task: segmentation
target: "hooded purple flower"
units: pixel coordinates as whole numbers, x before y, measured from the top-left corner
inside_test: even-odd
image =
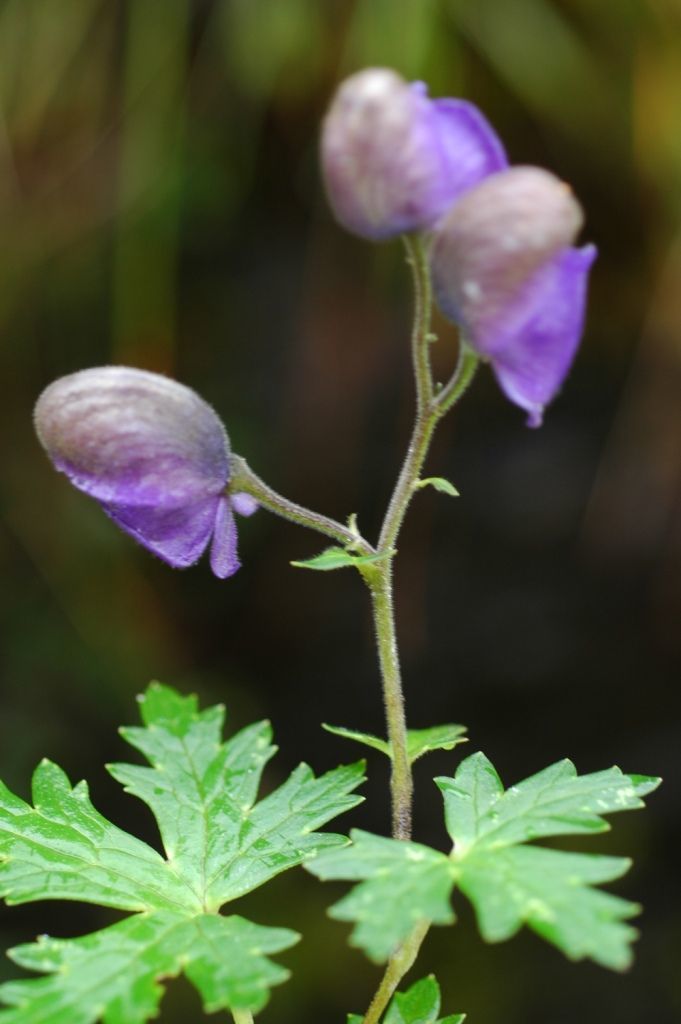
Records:
[[[424,83],[408,83],[392,70],[371,67],[343,81],[332,101],[323,125],[321,145],[322,167],[329,199],[337,220],[350,231],[371,240],[384,240],[406,232],[430,228],[463,192],[488,175],[508,165],[502,145],[486,119],[472,104],[456,99],[429,100]]]
[[[185,568],[195,563],[211,542],[210,565],[216,576],[226,579],[239,569],[233,508],[245,515],[255,511],[255,502],[247,495],[226,496],[230,472],[228,435],[214,410],[192,390],[164,376],[132,368],[109,366],[84,370],[57,380],[45,389],[35,407],[35,425],[39,438],[56,468],[65,473],[76,487],[97,500],[108,515],[125,531],[174,568]]]
[[[555,396],[569,370],[582,333],[588,272],[597,252],[592,245],[580,249],[571,247],[583,222],[582,209],[567,186],[545,170],[531,167],[517,167],[494,174],[473,188],[455,204],[435,232],[431,256],[435,294],[443,313],[462,328],[465,342],[489,362],[506,397],[528,412],[528,425],[540,426],[545,405]]]

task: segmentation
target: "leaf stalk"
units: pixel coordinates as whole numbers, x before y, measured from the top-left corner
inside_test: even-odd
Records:
[[[233,1009],[232,1013],[234,1024],[254,1024],[254,1018],[250,1011],[245,1010]]]
[[[362,1024],[377,1024],[395,992],[401,980],[411,967],[415,961],[423,941],[430,926],[430,922],[424,921],[419,923],[409,937],[390,959],[381,982],[363,1019]]]

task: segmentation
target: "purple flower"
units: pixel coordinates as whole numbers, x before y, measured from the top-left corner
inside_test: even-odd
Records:
[[[580,249],[571,247],[583,223],[582,210],[568,187],[544,169],[517,167],[494,174],[476,186],[457,202],[435,232],[431,254],[434,287],[437,300],[444,314],[462,328],[464,339],[479,355],[489,360],[503,392],[513,402],[528,412],[528,425],[540,426],[544,408],[558,391],[570,367],[582,333],[588,272],[597,252],[592,245]]]
[[[424,83],[408,83],[395,72],[381,68],[372,68],[357,73],[342,83],[333,99],[323,125],[321,145],[323,170],[328,196],[337,220],[350,231],[372,240],[384,240],[402,233],[430,228],[463,192],[491,173],[508,166],[502,145],[486,119],[472,104],[456,99],[429,100]]]
[[[65,473],[76,487],[97,500],[109,516],[126,532],[173,567],[182,568],[195,564],[211,542],[210,563],[215,576],[229,578],[239,567],[233,509],[247,515],[255,510],[255,501],[248,495],[227,496],[226,489],[230,475],[230,453],[228,437],[215,411],[190,389],[166,377],[133,368],[108,366],[84,370],[53,382],[41,395],[35,407],[35,425],[39,438],[56,468]]]

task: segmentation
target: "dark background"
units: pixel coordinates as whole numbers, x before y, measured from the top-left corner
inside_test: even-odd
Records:
[[[331,219],[321,190],[316,149],[320,118],[338,80],[365,64],[386,64],[429,82],[433,95],[462,95],[480,105],[501,133],[513,162],[546,165],[572,184],[587,212],[585,237],[598,245],[586,335],[574,371],[540,431],[528,431],[486,370],[439,433],[427,468],[456,482],[459,500],[425,492],[416,499],[399,546],[397,600],[409,719],[413,726],[463,721],[509,784],[567,754],[586,772],[611,765],[667,778],[646,813],[625,816],[587,848],[635,856],[636,866],[615,891],[646,904],[636,965],[624,978],[587,963],[575,966],[527,932],[503,946],[484,946],[461,899],[459,926],[432,931],[412,979],[434,970],[442,983],[445,1013],[467,1010],[471,1024],[671,1023],[681,1018],[678,749],[681,630],[681,5],[675,0],[4,0],[0,5],[0,601],[0,774],[25,797],[32,768],[44,754],[61,763],[73,779],[88,777],[99,809],[156,843],[149,815],[107,777],[102,762],[128,757],[115,727],[136,717],[134,697],[153,676],[228,707],[233,728],[263,715],[272,718],[282,750],[267,778],[271,787],[301,758],[321,770],[360,752],[318,729],[322,720],[381,733],[381,707],[366,593],[353,573],[309,574],[288,565],[321,549],[320,540],[262,512],[241,524],[242,572],[221,584],[204,565],[174,573],[118,532],[96,507],[53,472],[31,432],[31,406],[49,380],[85,366],[116,362],[167,372],[197,389],[222,413],[234,446],[277,490],[339,519],[355,511],[366,535],[375,536],[409,431],[413,401],[408,352],[410,293],[400,245],[373,247],[345,234]],[[262,1015],[263,1022],[319,1024],[365,1008],[379,973],[344,942],[348,928],[325,918],[324,910],[343,890],[295,871],[239,904],[253,919],[302,930],[305,941],[281,959],[295,972]],[[2,912],[4,948],[43,932],[70,936],[114,919],[96,908],[47,904]],[[430,779],[458,764],[457,752],[430,756],[417,766],[416,837],[445,848],[439,798]],[[388,830],[387,765],[372,753],[366,804],[337,823]],[[202,1019],[197,998],[180,980],[163,1000],[164,1023]],[[454,360],[455,334],[442,323],[437,358],[443,376]],[[2,976],[20,973],[4,961]]]

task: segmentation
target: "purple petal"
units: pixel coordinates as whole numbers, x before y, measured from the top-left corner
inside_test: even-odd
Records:
[[[322,130],[322,164],[329,201],[339,222],[356,234],[374,240],[388,239],[402,233],[430,228],[462,192],[490,172],[506,167],[506,158],[500,143],[489,124],[471,104],[455,100],[430,101],[424,83],[408,83],[392,70],[371,67],[354,75],[341,84],[331,104]]]
[[[244,517],[248,517],[254,514],[259,509],[259,503],[253,496],[245,492],[240,492],[229,495],[233,510]]]
[[[222,496],[219,500],[215,516],[213,537],[210,554],[210,563],[212,571],[218,578],[223,579],[230,577],[241,567],[237,554],[237,534],[236,525],[230,502],[226,496]]]
[[[222,495],[229,480],[229,445],[225,430],[213,409],[189,388],[160,375],[126,367],[102,367],[83,371],[56,381],[45,390],[36,405],[35,422],[39,437],[56,467],[67,474],[75,486],[100,502],[106,513],[128,534],[173,567],[183,568],[195,563],[207,547],[215,528],[219,533],[213,551],[224,552],[228,526],[224,522]],[[229,575],[227,554],[217,557],[218,575]]]
[[[493,369],[502,389],[509,399],[528,412],[528,426],[541,426],[543,410],[559,390],[570,368],[582,334],[588,274],[597,253],[593,244],[580,249],[567,248],[537,274],[512,308],[507,309],[509,328],[504,333],[504,339],[495,346],[497,350],[491,360]]]
[[[421,86],[413,88],[396,73],[387,69],[371,68],[352,76],[340,85],[322,127],[322,164],[328,196],[337,219],[350,231],[373,240],[382,240],[419,227],[441,213],[441,191],[447,168],[447,158],[439,142],[432,107]]]
[[[133,368],[112,366],[85,370],[56,381],[43,392],[36,406],[35,419],[38,435],[56,467],[67,474],[76,487],[100,501],[115,505],[177,509],[193,506],[201,499],[222,492],[229,477],[229,451],[226,433],[214,410],[190,389],[166,377]]]
[[[582,222],[581,208],[568,188],[558,178],[539,168],[515,167],[492,175],[464,194],[438,226],[434,234],[431,256],[434,287],[438,302],[445,315],[462,326],[472,347],[483,356],[493,357],[508,319],[508,310],[534,274],[558,253],[572,244]]]
[[[174,568],[185,568],[196,563],[206,549],[215,525],[217,509],[221,499],[212,497],[192,506],[177,508],[157,508],[145,506],[127,506],[102,503],[104,510],[122,529],[145,547]]]
[[[572,361],[582,331],[587,273],[596,253],[592,246],[579,250],[570,247],[582,224],[582,210],[567,186],[551,174],[539,168],[516,167],[493,174],[465,193],[435,230],[431,252],[434,289],[443,313],[461,326],[465,341],[481,356],[489,360],[507,397],[528,411],[530,425],[539,425],[543,408],[559,389]]]
[[[445,98],[432,101],[440,128],[440,138],[449,159],[449,196],[447,206],[451,205],[461,194],[491,174],[504,169],[508,166],[507,155],[499,138],[488,121],[474,105],[462,100]]]

